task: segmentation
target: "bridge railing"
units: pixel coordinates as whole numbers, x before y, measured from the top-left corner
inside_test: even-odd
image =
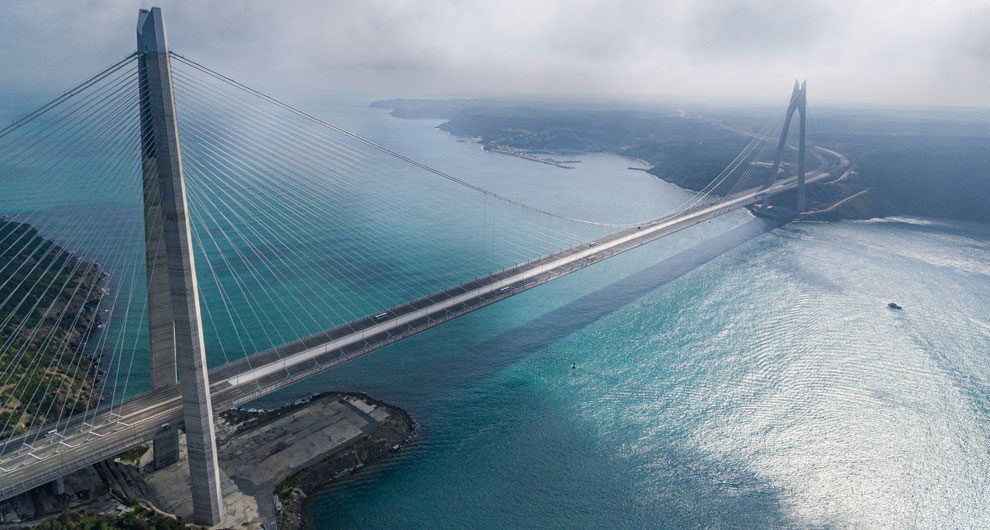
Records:
[[[32,465],[32,476],[16,480],[17,474],[22,471],[20,467],[8,470],[3,475],[5,486],[0,486],[0,499],[7,499],[48,483],[91,465],[112,458],[129,449],[148,442],[156,433],[159,423],[151,423],[151,425],[122,427],[112,433],[105,433],[101,436],[112,440],[93,450],[88,450],[82,454],[78,454],[70,447],[40,459],[40,462],[50,462],[51,466],[39,471]],[[8,481],[11,477],[16,479],[13,484]],[[182,421],[180,416],[174,421]]]

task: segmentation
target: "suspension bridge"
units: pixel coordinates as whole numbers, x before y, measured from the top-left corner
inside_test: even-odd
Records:
[[[712,182],[677,208],[646,219],[585,219],[528,205],[525,200],[491,192],[477,182],[442,171],[319,118],[168,49],[161,11],[157,8],[139,13],[137,51],[0,131],[0,331],[0,392],[0,502],[152,440],[156,468],[178,460],[179,429],[185,430],[196,523],[217,524],[222,508],[212,416],[425,330],[720,215],[796,189],[796,212],[805,209],[805,184],[840,175],[849,163],[842,155],[821,147],[806,147],[806,86],[796,84],[784,111],[758,131],[745,131],[750,142]],[[799,117],[798,146],[790,147],[787,132],[796,113]]]

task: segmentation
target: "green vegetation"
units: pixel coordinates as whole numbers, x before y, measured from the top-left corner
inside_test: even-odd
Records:
[[[580,152],[607,152],[644,160],[653,166],[648,172],[688,189],[701,190],[748,144],[748,138],[714,124],[685,117],[672,112],[601,109],[588,110],[568,108],[558,109],[502,105],[483,109],[469,108],[457,112],[439,128],[457,135],[479,137],[486,148],[512,147],[537,152],[569,153]]]
[[[811,113],[810,141],[848,155],[857,172],[836,183],[811,185],[808,189],[808,210],[828,210],[823,219],[862,218],[903,215],[990,222],[990,119],[990,112],[974,109],[861,109],[843,110],[815,108]],[[375,107],[393,109],[393,117],[448,119],[439,128],[460,136],[479,138],[485,148],[507,147],[548,153],[605,152],[642,159],[654,166],[649,173],[691,190],[701,190],[723,170],[749,141],[731,129],[754,130],[760,126],[771,109],[746,109],[680,108],[610,104],[598,102],[556,104],[485,99],[452,99],[448,100],[394,100],[373,103]],[[772,203],[790,207],[795,201],[794,193],[784,193],[772,199]]]
[[[889,108],[819,111],[814,117],[812,132],[817,142],[847,154],[858,172],[854,182],[888,201],[891,209],[887,215],[908,215],[990,223],[990,134],[990,112],[985,109],[915,108]]]
[[[439,128],[461,136],[481,137],[483,145],[501,145],[537,151],[572,152],[618,152],[644,144],[662,144],[692,142],[700,140],[735,140],[739,135],[714,125],[676,115],[623,110],[542,109],[531,107],[499,107],[491,109],[461,111]]]
[[[649,172],[667,181],[691,190],[701,190],[730,163],[746,145],[747,139],[740,137],[731,138],[709,138],[686,142],[673,142],[669,143],[647,142],[620,151],[619,154],[645,160],[654,166]]]
[[[910,140],[904,139],[895,146],[863,155],[857,167],[864,186],[870,187],[898,206],[896,211],[900,214],[959,219],[986,223],[990,221],[990,140],[985,139],[981,142],[961,142],[950,145],[933,138],[914,138]]]
[[[66,512],[56,518],[50,519],[33,528],[42,530],[148,530],[184,530],[198,527],[186,524],[179,518],[175,518],[164,515],[133,502],[129,507],[133,510],[119,515],[100,514],[84,512]]]
[[[606,152],[644,160],[653,166],[648,172],[688,189],[702,189],[730,162],[748,142],[748,138],[716,124],[687,117],[672,109],[632,110],[603,105],[571,105],[553,106],[514,103],[495,100],[392,100],[373,103],[375,107],[394,108],[392,115],[398,117],[416,117],[447,118],[440,128],[458,136],[477,137],[487,150],[508,147],[537,152],[567,153],[586,152]]]
[[[0,373],[7,374],[0,389],[0,438],[12,435],[54,420],[64,408],[66,413],[79,412],[87,405],[93,390],[92,362],[86,355],[75,355],[98,323],[97,306],[102,295],[100,286],[104,273],[95,265],[78,259],[52,241],[44,238],[31,226],[0,218],[0,241],[6,242],[0,252],[0,313],[4,317],[0,322]]]
[[[144,454],[146,454],[149,449],[149,445],[140,445],[118,454],[116,458],[121,461],[127,463],[137,466]]]

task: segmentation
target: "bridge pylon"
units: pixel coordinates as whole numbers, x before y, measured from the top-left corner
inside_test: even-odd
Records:
[[[152,388],[159,388],[177,383],[178,370],[195,523],[212,526],[220,522],[222,503],[212,409],[188,213],[172,86],[171,69],[161,9],[156,7],[150,10],[140,9],[137,26],[138,62],[145,224],[146,262]],[[155,465],[166,465],[178,458],[178,441],[176,429],[164,424],[154,442]]]
[[[791,121],[795,112],[799,112],[799,133],[798,166],[797,181],[798,179],[796,211],[800,213],[806,209],[805,179],[806,135],[806,81],[799,84],[795,79],[794,86],[783,127],[774,159],[774,172],[778,170],[781,162],[781,158],[785,147]]]

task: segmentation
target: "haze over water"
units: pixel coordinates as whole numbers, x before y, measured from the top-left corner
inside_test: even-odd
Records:
[[[990,227],[911,219],[795,224],[774,230],[744,212],[734,212],[438,327],[265,398],[267,405],[318,390],[360,390],[406,409],[420,425],[417,439],[386,462],[368,467],[314,499],[312,513],[317,527],[542,527],[819,525],[977,527],[990,525],[990,291]],[[607,155],[584,155],[578,169],[571,171],[485,152],[432,128],[438,122],[395,120],[368,108],[335,109],[342,124],[431,164],[508,195],[523,194],[530,204],[579,217],[636,219],[672,209],[684,201],[687,193],[641,172],[626,170],[631,161]],[[890,299],[903,305],[902,312],[886,308]]]

